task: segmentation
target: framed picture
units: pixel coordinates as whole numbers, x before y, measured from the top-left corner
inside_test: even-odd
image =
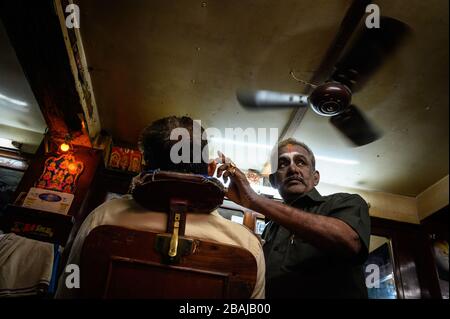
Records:
[[[78,180],[84,169],[84,164],[82,161],[76,160],[72,154],[64,154],[57,157],[53,156],[49,157],[45,162],[44,170],[39,179],[36,185],[36,187],[59,192],[74,194]]]
[[[138,150],[117,146],[113,146],[109,157],[108,168],[116,169],[131,172],[138,173],[141,171],[142,157],[142,153]]]

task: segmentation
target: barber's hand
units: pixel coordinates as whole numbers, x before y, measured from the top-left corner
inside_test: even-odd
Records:
[[[217,171],[217,177],[223,176],[224,181],[227,182],[230,178],[230,183],[226,192],[226,196],[231,200],[236,203],[247,208],[250,208],[250,205],[255,197],[258,196],[254,190],[251,187],[244,173],[237,168],[233,162],[222,153],[218,151],[219,158],[216,160],[221,164]]]

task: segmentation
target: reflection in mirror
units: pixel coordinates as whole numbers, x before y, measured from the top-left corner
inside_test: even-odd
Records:
[[[13,195],[16,189],[24,174],[24,172],[3,167],[0,167],[0,217],[7,204],[13,203]],[[7,161],[9,159],[3,158]],[[0,162],[3,160],[0,158]]]
[[[394,272],[394,265],[392,251],[391,241],[389,238],[371,235],[370,240],[369,255],[364,267],[369,299],[397,299],[397,295]]]
[[[432,244],[434,256],[437,268],[438,277],[439,283],[441,290],[441,294],[443,299],[449,299],[449,245],[448,241],[441,239],[433,239]]]

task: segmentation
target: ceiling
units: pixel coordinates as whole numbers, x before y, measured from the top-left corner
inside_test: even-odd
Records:
[[[251,112],[242,108],[234,97],[237,88],[258,88],[300,93],[305,88],[290,76],[293,69],[297,78],[308,79],[315,73],[352,1],[306,0],[271,0],[183,1],[165,0],[122,2],[81,0],[75,2],[81,7],[81,32],[102,126],[117,140],[134,144],[141,129],[153,120],[170,115],[188,115],[201,121],[203,126],[217,128],[225,138],[226,128],[275,128],[281,133],[292,115],[293,110]],[[413,0],[407,2],[382,0],[377,2],[383,15],[394,17],[408,24],[413,32],[412,36],[377,72],[353,100],[384,132],[383,138],[366,146],[354,148],[322,117],[309,110],[293,135],[308,144],[319,157],[317,164],[323,183],[415,196],[448,174],[448,0],[419,1]],[[262,169],[264,161],[249,161],[244,158],[235,161],[243,168]],[[274,141],[258,135],[260,147],[267,152]],[[226,153],[234,158],[249,150],[241,145]],[[351,160],[352,164],[332,162],[332,159]]]
[[[15,52],[10,43],[3,25],[0,20],[0,108],[1,112],[0,121],[0,138],[12,140],[23,144],[22,151],[29,153],[34,153],[42,140],[46,128],[46,124],[39,107],[17,58]]]

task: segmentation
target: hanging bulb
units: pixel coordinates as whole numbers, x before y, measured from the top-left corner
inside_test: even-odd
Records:
[[[67,152],[72,148],[71,145],[72,136],[69,134],[67,134],[64,139],[64,142],[61,143],[59,147],[59,149],[63,152]]]
[[[60,149],[62,152],[66,152],[69,151],[70,147],[70,145],[68,143],[64,142],[60,145]]]

